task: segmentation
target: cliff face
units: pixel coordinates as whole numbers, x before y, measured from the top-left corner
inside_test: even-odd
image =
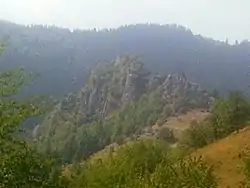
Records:
[[[84,124],[88,117],[103,118],[107,116],[113,111],[132,101],[139,100],[142,95],[157,92],[159,93],[166,106],[170,108],[172,113],[181,113],[184,109],[208,106],[211,99],[206,91],[202,90],[198,85],[189,81],[184,74],[160,75],[155,75],[146,70],[140,60],[125,56],[118,58],[114,61],[104,66],[99,66],[95,69],[90,71],[88,80],[84,88],[77,93],[71,94],[62,101],[58,106],[55,114],[51,113],[55,116],[61,115],[61,112],[66,112],[70,114],[69,116],[65,117],[67,121],[71,121],[72,115],[76,119],[73,121],[80,125]]]
[[[80,139],[84,135],[79,134],[79,128],[87,125],[96,126],[95,131],[87,134],[94,134],[98,137],[97,132],[107,130],[111,131],[104,136],[111,140],[116,140],[122,135],[125,137],[140,133],[141,129],[154,124],[159,120],[163,120],[172,115],[176,115],[184,113],[190,109],[197,108],[207,108],[212,99],[207,92],[202,90],[198,85],[189,81],[184,74],[160,75],[151,73],[145,69],[143,63],[138,59],[125,56],[118,58],[114,61],[108,64],[97,67],[89,72],[89,76],[85,86],[81,91],[71,94],[60,102],[51,113],[47,115],[42,125],[36,129],[36,138],[43,141],[47,139],[46,145],[55,145],[51,147],[59,147],[61,142],[74,139],[69,137],[69,133],[75,132]],[[105,127],[101,126],[97,123],[102,121]],[[115,118],[112,117],[116,114]]]
[[[84,114],[94,115],[100,117],[106,117],[109,113],[131,101],[138,100],[142,94],[146,92],[146,85],[148,81],[148,72],[143,68],[143,63],[135,59],[127,57],[122,57],[115,60],[115,61],[105,66],[100,66],[95,69],[90,71],[88,80],[84,88],[79,92],[75,94],[71,95],[65,100],[61,103],[67,108],[68,106],[72,107],[73,111],[77,114],[83,118]]]
[[[175,74],[171,75],[168,75],[163,82],[159,87],[160,92],[162,93],[162,97],[165,102],[169,106],[173,113],[182,113],[188,109],[189,108],[191,108],[208,107],[212,99],[206,91],[201,89],[199,85],[191,82],[187,80],[185,74]]]

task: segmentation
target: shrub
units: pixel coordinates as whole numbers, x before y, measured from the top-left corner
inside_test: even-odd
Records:
[[[173,133],[173,130],[168,129],[170,128],[164,127],[162,128],[160,128],[157,133],[157,138],[165,141],[170,143],[174,143],[176,140]]]
[[[244,127],[249,119],[250,111],[250,106],[248,101],[244,97],[244,96],[237,92],[232,93],[227,97],[217,100],[214,104],[211,111],[211,116],[207,119],[202,122],[203,123],[192,122],[190,129],[185,132],[181,142],[186,145],[190,147],[197,148],[202,147],[216,140],[227,136],[231,133],[240,129]]]
[[[203,122],[198,124],[197,122],[193,122],[188,130],[186,130],[181,139],[180,142],[183,145],[185,145],[192,148],[199,148],[204,146],[211,142],[215,139],[214,134],[214,133],[211,126],[210,127],[210,122],[205,121]]]

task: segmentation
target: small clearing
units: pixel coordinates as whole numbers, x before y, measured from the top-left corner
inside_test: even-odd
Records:
[[[162,128],[166,127],[173,131],[174,135],[176,138],[180,138],[182,133],[187,129],[190,127],[190,123],[193,121],[201,122],[202,121],[209,115],[209,112],[202,110],[196,109],[198,110],[191,110],[189,111],[185,114],[175,117],[171,117],[166,120],[164,124],[160,126],[158,125],[157,124],[152,127],[154,131]]]

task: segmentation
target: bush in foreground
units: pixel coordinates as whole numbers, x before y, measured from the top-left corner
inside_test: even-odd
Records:
[[[192,187],[201,188],[213,188],[217,187],[216,181],[212,174],[212,168],[207,165],[200,159],[191,158],[185,159],[181,159],[181,156],[177,155],[174,149],[170,149],[164,142],[150,140],[145,141],[136,141],[127,145],[123,146],[116,151],[97,159],[88,161],[74,173],[70,187],[79,188],[112,188],[116,187],[123,188],[129,188],[133,187],[142,188],[194,188]]]

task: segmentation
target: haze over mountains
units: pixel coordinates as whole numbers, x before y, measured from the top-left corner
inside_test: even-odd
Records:
[[[145,66],[152,71],[166,74],[173,73],[180,73],[184,72],[190,80],[202,85],[203,88],[211,90],[216,89],[222,93],[228,92],[230,90],[241,90],[249,94],[248,86],[250,79],[248,73],[250,58],[250,43],[246,41],[232,45],[199,36],[193,35],[191,31],[181,26],[173,25],[158,25],[142,24],[125,26],[115,29],[97,31],[93,30],[77,30],[71,31],[64,29],[54,27],[32,26],[28,27],[7,22],[0,21],[0,39],[7,42],[8,47],[1,57],[0,69],[2,70],[20,66],[39,74],[37,82],[23,92],[25,95],[42,94],[58,96],[62,96],[68,93],[79,90],[83,86],[88,71],[98,63],[104,63],[116,58],[117,56],[127,54],[137,55],[145,62]]]
[[[195,35],[189,29],[176,25],[141,24],[123,26],[116,29],[96,30],[71,30],[54,27],[34,25],[26,26],[0,21],[0,180],[0,187],[13,188],[39,187],[78,188],[134,188],[161,188],[172,187],[199,188],[250,187],[250,156],[249,137],[250,107],[249,94],[250,42],[245,41],[231,45],[226,41],[222,42]],[[34,83],[25,88],[17,97],[13,97],[28,77],[25,71],[16,70],[19,66],[38,75]],[[32,95],[53,95],[56,100],[48,102],[42,98],[28,98]],[[248,95],[247,96],[235,90],[239,90]],[[30,118],[42,114],[39,118]],[[235,145],[242,146],[237,150]],[[21,99],[28,96],[27,100]],[[222,164],[226,159],[226,165]],[[225,173],[226,169],[231,173]]]

